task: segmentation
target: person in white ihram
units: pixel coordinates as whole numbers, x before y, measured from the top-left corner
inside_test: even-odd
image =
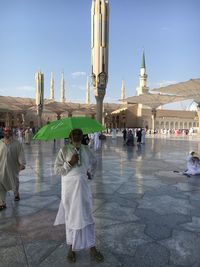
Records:
[[[67,257],[70,262],[76,262],[76,255],[75,251],[90,248],[90,255],[98,262],[105,260],[103,256],[95,247],[95,236],[94,221],[92,215],[92,195],[90,181],[94,174],[97,164],[96,158],[88,146],[81,144],[83,134],[81,129],[74,129],[70,134],[71,143],[63,147],[59,152],[55,161],[54,167],[56,174],[61,175],[61,201],[54,225],[65,224],[66,230],[66,241],[68,245],[70,245]]]
[[[95,132],[94,135],[94,150],[96,151],[100,149],[101,147],[101,140],[99,138],[101,134],[100,132]]]
[[[200,174],[200,156],[195,152],[193,150],[187,158],[187,169],[183,174],[191,175],[195,175]]]
[[[0,140],[0,211],[4,210],[6,207],[6,195],[8,191],[12,190],[14,193],[15,199],[14,197],[15,202],[20,200],[19,189],[19,173],[20,171],[25,169],[26,161],[25,159],[23,147],[21,143],[16,140],[12,138],[12,129],[9,127],[5,127],[4,130],[4,138]]]

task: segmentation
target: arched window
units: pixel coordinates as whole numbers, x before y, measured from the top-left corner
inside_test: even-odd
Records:
[[[178,122],[175,122],[175,129],[178,129]]]

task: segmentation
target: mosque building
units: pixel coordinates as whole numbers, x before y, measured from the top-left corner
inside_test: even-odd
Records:
[[[114,111],[110,114],[108,114],[105,120],[106,122],[106,126],[110,128],[137,128],[160,129],[186,129],[195,128],[199,127],[199,123],[197,111],[193,108],[192,110],[175,110],[163,109],[163,107],[156,108],[152,108],[139,103],[137,104],[126,104],[126,106]],[[145,56],[144,49],[142,55],[142,60],[140,70],[139,81],[139,85],[136,90],[137,96],[144,95],[149,93],[149,88],[147,85],[147,80],[148,76],[146,71]],[[124,81],[122,81],[122,85],[121,100],[125,101],[125,88]],[[155,116],[156,111],[156,116],[155,125],[156,126],[152,125],[152,116]]]

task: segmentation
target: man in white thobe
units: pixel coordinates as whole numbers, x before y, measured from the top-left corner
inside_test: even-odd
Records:
[[[141,143],[144,144],[145,144],[145,140],[146,132],[144,128],[143,127],[141,134],[142,134],[141,137]]]
[[[101,134],[100,132],[95,132],[94,135],[94,150],[96,151],[100,149],[101,147],[101,140],[99,139]]]
[[[32,133],[30,129],[30,127],[28,127],[25,131],[25,144],[30,144],[32,139]]]
[[[91,177],[93,177],[97,163],[94,155],[88,146],[81,144],[83,136],[81,129],[74,129],[70,135],[71,143],[63,147],[59,152],[56,159],[54,168],[56,173],[57,174],[61,175],[61,201],[54,225],[65,224],[66,230],[66,241],[70,248],[67,257],[69,261],[74,262],[76,261],[76,256],[75,251],[87,248],[90,248],[90,254],[98,261],[103,261],[103,256],[100,252],[96,250],[95,244],[94,221],[92,215],[92,197],[90,181]]]
[[[20,200],[19,191],[19,171],[25,169],[25,164],[26,164],[25,160],[23,147],[21,143],[18,141],[13,139],[12,136],[12,132],[11,128],[7,127],[5,128],[4,129],[4,138],[0,140],[0,211],[6,208],[6,192],[12,190],[14,193],[15,197],[15,201],[19,201]]]

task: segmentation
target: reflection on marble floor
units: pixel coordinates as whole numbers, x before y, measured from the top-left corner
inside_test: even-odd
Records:
[[[107,140],[103,142],[102,151],[95,152],[98,162],[98,168],[95,179],[91,182],[94,200],[93,207],[93,214],[95,219],[97,243],[98,247],[105,256],[105,262],[98,264],[91,260],[87,251],[82,251],[77,254],[77,262],[73,266],[82,267],[90,266],[115,267],[122,266],[127,267],[144,266],[148,267],[175,266],[179,267],[200,266],[200,177],[189,178],[172,172],[175,170],[185,170],[185,157],[192,150],[198,150],[198,140],[180,139],[156,139],[147,138],[145,145],[129,147],[124,146],[121,136],[114,140],[107,136]],[[27,160],[27,169],[21,173],[20,182],[21,202],[15,203],[11,191],[7,196],[7,209],[0,212],[0,266],[4,267],[31,266],[51,266],[60,267],[73,265],[68,263],[66,259],[67,248],[65,242],[65,231],[64,226],[53,226],[60,199],[60,178],[53,173],[53,166],[56,155],[63,142],[57,142],[54,146],[53,142],[35,143],[28,146],[24,146]]]

